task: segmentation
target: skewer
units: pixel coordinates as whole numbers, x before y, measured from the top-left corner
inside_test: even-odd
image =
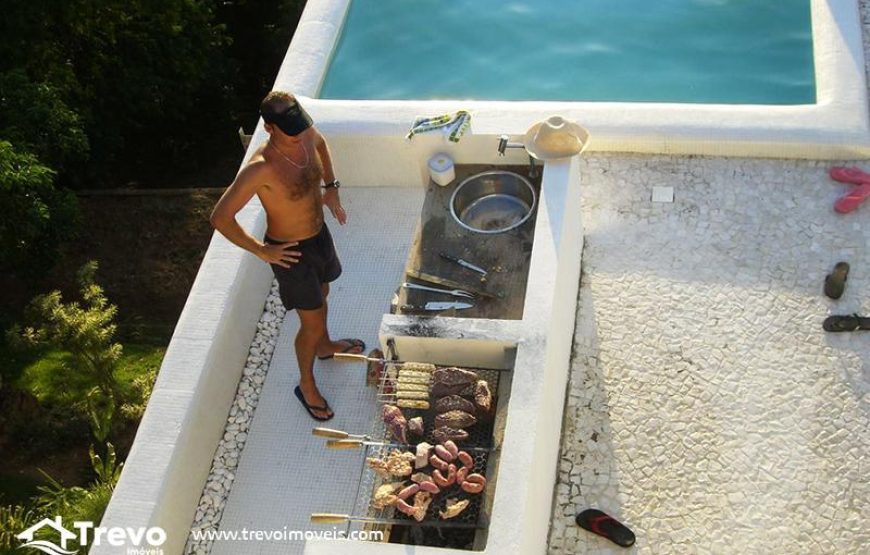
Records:
[[[382,442],[357,439],[338,439],[327,441],[326,446],[330,449],[350,449],[359,448],[365,446],[372,446],[391,447],[401,449],[414,449],[416,446],[412,444],[405,444]],[[461,450],[469,452],[490,452],[495,451],[495,448],[473,447],[464,447],[460,446]]]
[[[317,524],[329,524],[340,523],[351,521],[368,522],[374,524],[410,526],[408,525],[420,525],[430,527],[471,528],[481,528],[477,524],[449,521],[441,521],[417,522],[413,520],[393,519],[382,519],[367,517],[362,517],[344,514],[330,513],[311,513],[309,522]]]
[[[344,440],[345,439],[357,439],[370,440],[371,436],[360,434],[353,434],[340,430],[322,427],[316,427],[312,429],[312,435],[320,437]]]

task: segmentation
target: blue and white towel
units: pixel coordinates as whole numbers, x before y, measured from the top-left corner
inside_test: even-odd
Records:
[[[445,114],[433,117],[419,117],[415,119],[406,137],[408,139],[412,139],[414,135],[434,131],[439,129],[446,134],[451,142],[458,142],[462,135],[466,132],[470,125],[471,115],[468,111],[460,110],[453,115]]]

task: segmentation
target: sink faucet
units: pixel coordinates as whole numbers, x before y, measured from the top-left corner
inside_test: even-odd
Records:
[[[499,137],[498,150],[498,156],[504,156],[507,148],[521,148],[525,149],[525,145],[522,143],[510,142],[510,137],[507,135],[502,135]],[[538,174],[534,158],[529,154],[530,171],[529,169],[529,177],[533,179],[537,178]]]

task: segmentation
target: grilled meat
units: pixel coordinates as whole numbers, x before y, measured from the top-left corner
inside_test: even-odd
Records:
[[[377,509],[381,509],[395,504],[397,499],[396,491],[402,488],[403,484],[402,482],[396,482],[394,483],[387,483],[377,488],[372,503],[373,508]]]
[[[419,469],[423,468],[427,466],[429,461],[429,453],[433,446],[425,442],[422,442],[417,445],[416,449],[415,462],[415,468]]]
[[[463,500],[461,501],[456,498],[447,498],[445,510],[439,512],[441,519],[449,519],[455,517],[467,508],[470,503],[470,500]]]
[[[412,464],[415,460],[415,454],[408,452],[404,452],[397,450],[392,450],[389,454],[386,459],[382,459],[370,457],[366,459],[367,464],[374,469],[376,473],[382,477],[387,478],[394,476],[402,477],[411,475],[413,471]]]
[[[448,412],[454,410],[461,410],[473,414],[475,413],[475,404],[458,395],[452,394],[437,399],[434,404],[434,409],[437,414]]]
[[[469,385],[474,383],[478,380],[478,376],[475,372],[454,367],[448,368],[439,368],[432,373],[433,383],[441,383],[449,386],[462,385]]]
[[[485,412],[489,412],[492,406],[492,394],[488,382],[484,380],[478,380],[475,385],[473,395],[475,403],[479,409]]]
[[[408,430],[412,433],[420,437],[424,436],[424,430],[423,421],[422,417],[416,417],[408,420]]]
[[[416,512],[412,516],[420,523],[425,517],[427,511],[432,499],[432,494],[426,491],[418,491],[414,497],[414,502],[413,506]]]
[[[434,422],[435,427],[464,428],[474,425],[477,421],[475,417],[467,412],[459,410],[453,410],[436,416]]]
[[[406,434],[407,426],[407,421],[402,413],[401,409],[393,405],[384,405],[382,413],[383,419],[387,429],[396,440],[403,444],[407,444],[407,438]]]
[[[458,441],[462,441],[468,438],[469,434],[465,430],[442,426],[443,427],[438,427],[431,433],[434,439],[442,443],[448,440]]]
[[[470,384],[462,383],[455,385],[450,385],[438,382],[432,384],[430,392],[432,397],[437,398],[452,395],[457,395],[462,393],[469,389]]]

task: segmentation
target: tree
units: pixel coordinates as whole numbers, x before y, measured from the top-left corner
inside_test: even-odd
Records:
[[[0,212],[3,216],[0,220],[0,267],[19,268],[31,272],[49,265],[55,254],[60,241],[73,235],[78,219],[77,201],[70,191],[58,189],[54,186],[54,172],[40,163],[36,157],[26,152],[17,152],[9,142],[0,141]]]
[[[122,346],[113,340],[116,327],[114,320],[118,308],[108,302],[101,287],[94,282],[97,262],[91,261],[80,269],[78,277],[83,305],[76,302],[64,303],[60,291],[55,291],[36,297],[29,308],[31,319],[36,321],[35,325],[22,328],[14,325],[8,333],[10,343],[29,347],[48,346],[68,352],[72,358],[63,371],[70,376],[60,377],[81,380],[91,389],[75,405],[88,416],[95,438],[102,443],[106,440],[116,408],[123,401],[116,375],[117,364],[122,352]],[[65,387],[70,380],[61,378],[56,383],[58,387]]]

